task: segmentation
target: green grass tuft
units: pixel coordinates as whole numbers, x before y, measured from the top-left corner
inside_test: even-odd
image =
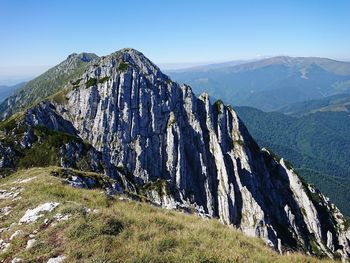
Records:
[[[102,227],[100,231],[101,234],[106,235],[118,235],[124,228],[124,224],[119,220],[115,218],[108,218]]]
[[[123,71],[127,71],[128,67],[128,63],[126,62],[120,62],[119,67],[118,65],[118,70]]]
[[[98,83],[103,83],[109,80],[111,78],[107,76],[105,77],[104,77],[98,80]]]
[[[223,104],[222,100],[217,100],[216,102],[215,100],[214,106],[217,112],[221,112],[221,105],[223,105]]]
[[[95,86],[97,83],[97,79],[95,78],[92,78],[88,79],[88,80],[85,85],[86,85],[86,88],[88,88],[92,86]]]

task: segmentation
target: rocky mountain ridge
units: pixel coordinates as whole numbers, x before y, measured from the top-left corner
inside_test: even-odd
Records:
[[[224,105],[220,100],[211,105],[208,94],[196,97],[189,86],[175,83],[141,53],[132,49],[124,49],[108,56],[100,58],[98,63],[89,65],[81,76],[74,79],[58,94],[26,111],[20,120],[16,120],[12,126],[4,125],[7,136],[18,133],[22,140],[27,136],[28,148],[39,143],[38,136],[29,136],[31,130],[44,126],[51,131],[67,133],[82,140],[94,150],[99,158],[92,157],[92,161],[98,159],[104,172],[111,177],[119,179],[119,185],[114,187],[136,194],[141,186],[144,190],[144,195],[153,202],[168,208],[191,207],[199,214],[220,219],[223,223],[232,225],[249,235],[261,237],[271,246],[280,251],[302,251],[319,256],[340,257],[347,258],[350,254],[350,234],[344,218],[337,208],[315,189],[304,182],[287,162],[274,156],[269,151],[259,148],[231,106]],[[11,150],[11,147],[2,142],[2,148]],[[76,165],[60,162],[62,166],[68,167]],[[2,159],[6,158],[6,151],[0,151]]]
[[[12,95],[0,104],[0,119],[6,118],[19,111],[23,110],[62,89],[69,80],[83,73],[91,61],[98,59],[97,55],[89,53],[82,53],[78,54],[74,53],[67,57],[67,59],[36,78],[26,83]]]

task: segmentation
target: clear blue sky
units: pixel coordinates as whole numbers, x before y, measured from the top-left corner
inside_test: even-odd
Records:
[[[0,71],[9,69],[53,65],[65,59],[69,53],[85,51],[105,55],[124,47],[136,48],[157,63],[218,61],[253,58],[259,55],[319,56],[340,59],[350,59],[350,0],[289,0],[270,1],[266,0],[242,1],[168,0],[77,1],[53,0],[38,1],[0,0]]]

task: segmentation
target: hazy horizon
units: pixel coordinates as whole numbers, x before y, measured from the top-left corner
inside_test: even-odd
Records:
[[[61,62],[60,60],[57,64],[49,65],[36,66],[0,67],[0,86],[12,86],[20,83],[29,81],[40,75],[49,69]],[[248,62],[261,60],[278,56],[290,56],[288,55],[278,55],[274,56],[264,56],[252,57],[245,59],[235,59],[219,61],[217,60],[210,61],[192,62],[170,62],[160,63],[152,61],[157,64],[161,70],[166,71],[178,70],[185,69],[202,66],[212,65],[237,61]],[[330,59],[346,62],[350,62],[350,59],[339,59],[327,57]]]
[[[283,54],[296,57],[313,56],[344,60],[350,60],[350,36],[347,34],[350,22],[348,12],[350,5],[349,1],[326,2],[321,5],[318,1],[278,1],[274,0],[264,1],[232,1],[224,0],[219,3],[208,1],[178,1],[165,4],[159,0],[123,2],[107,1],[96,2],[90,1],[35,1],[5,0],[0,2],[0,33],[4,37],[0,44],[0,80],[10,76],[21,76],[32,77],[64,60],[70,53],[92,52],[98,55],[106,55],[125,47],[131,47],[139,50],[157,64],[197,64],[210,64],[224,61],[253,59],[262,56],[275,56]]]

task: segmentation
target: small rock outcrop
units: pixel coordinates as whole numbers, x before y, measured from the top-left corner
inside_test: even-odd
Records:
[[[54,258],[50,258],[47,262],[48,263],[59,263],[64,262],[64,261],[66,257],[62,255],[61,256],[55,257]]]
[[[27,224],[32,223],[36,221],[41,217],[43,217],[43,213],[46,212],[50,212],[54,210],[59,204],[60,203],[53,202],[49,202],[40,205],[33,209],[30,209],[26,211],[23,217],[19,220],[19,224]]]
[[[25,234],[25,232],[21,230],[16,230],[10,237],[9,239],[10,241],[20,236],[26,235]]]
[[[26,246],[26,250],[28,250],[32,248],[35,244],[37,241],[36,239],[32,238],[33,239],[29,239],[27,242]]]

